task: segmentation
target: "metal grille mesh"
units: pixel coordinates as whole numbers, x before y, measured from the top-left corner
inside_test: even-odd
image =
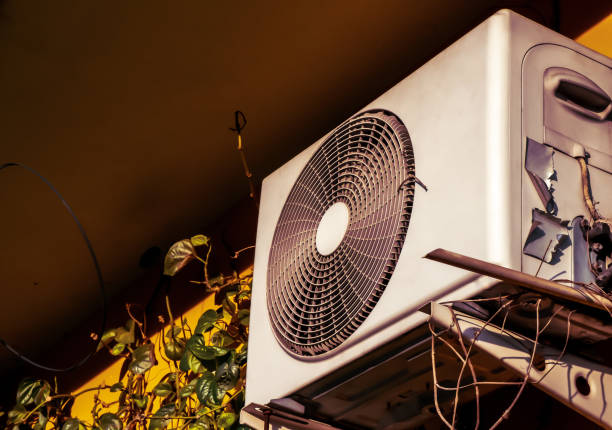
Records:
[[[276,227],[269,256],[267,302],[269,315],[276,338],[286,351],[298,357],[318,356],[334,349],[353,333],[371,312],[386,287],[397,262],[409,224],[414,194],[414,160],[411,142],[406,128],[396,116],[387,112],[378,111],[357,115],[338,127],[315,153],[299,176],[286,201]],[[316,251],[315,237],[319,223],[328,208],[339,201],[347,205],[350,213],[349,225],[340,245],[329,255],[325,256]]]

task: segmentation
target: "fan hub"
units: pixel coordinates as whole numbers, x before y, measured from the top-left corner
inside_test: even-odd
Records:
[[[350,216],[350,212],[348,206],[342,202],[336,202],[327,209],[320,221],[317,230],[315,240],[316,248],[319,253],[324,256],[329,255],[335,251],[341,243],[346,233],[349,224]]]

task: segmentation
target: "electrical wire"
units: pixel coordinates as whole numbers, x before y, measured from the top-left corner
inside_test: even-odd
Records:
[[[234,120],[235,126],[234,128],[230,127],[229,129],[235,132],[237,136],[237,149],[240,155],[245,175],[248,181],[250,190],[249,197],[254,201],[257,208],[259,208],[258,199],[253,181],[252,174],[250,170],[244,153],[244,149],[242,141],[241,131],[245,128],[247,121],[245,115],[240,111],[238,110],[234,112]]]
[[[584,157],[577,157],[581,170],[582,188],[584,202],[593,221],[600,220],[602,217],[597,210],[593,201],[591,193],[590,178],[587,163]]]
[[[105,330],[107,315],[107,297],[101,270],[96,255],[88,237],[83,227],[70,206],[55,187],[41,174],[32,168],[24,164],[16,162],[9,162],[0,165],[0,171],[10,167],[16,167],[21,168],[33,174],[37,177],[56,195],[70,215],[77,227],[87,247],[94,265],[103,301],[103,313],[101,326],[96,339],[101,339]],[[0,337],[0,344],[17,357],[23,361],[31,365],[40,369],[52,372],[67,372],[82,366],[96,352],[97,344],[93,346],[93,350],[84,357],[68,367],[62,368],[56,368],[40,364],[22,354]]]

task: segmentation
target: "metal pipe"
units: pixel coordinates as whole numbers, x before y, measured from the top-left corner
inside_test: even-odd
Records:
[[[606,311],[608,313],[612,312],[612,301],[601,295],[585,290],[580,290],[551,281],[481,260],[439,248],[427,254],[424,258],[454,266],[497,279],[508,283],[517,285],[545,294],[569,301]]]
[[[577,157],[581,170],[582,188],[584,201],[587,208],[591,217],[594,221],[598,220],[602,218],[598,212],[592,199],[591,194],[590,180],[588,168],[586,161],[584,157]]]

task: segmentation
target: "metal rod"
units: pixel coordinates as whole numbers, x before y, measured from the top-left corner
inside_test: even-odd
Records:
[[[601,295],[585,290],[580,290],[551,281],[481,260],[439,248],[427,254],[424,258],[454,266],[497,279],[512,284],[518,285],[541,293],[546,294],[562,299],[582,304],[591,307],[603,310],[609,313],[612,311],[612,301]]]
[[[266,406],[258,405],[260,404],[251,403],[242,409],[241,418],[243,413],[258,420],[256,428],[262,428],[259,424],[263,423],[263,430],[285,428],[295,430],[340,430],[339,428],[313,419],[295,415]],[[250,424],[252,423],[247,418],[244,422]]]

